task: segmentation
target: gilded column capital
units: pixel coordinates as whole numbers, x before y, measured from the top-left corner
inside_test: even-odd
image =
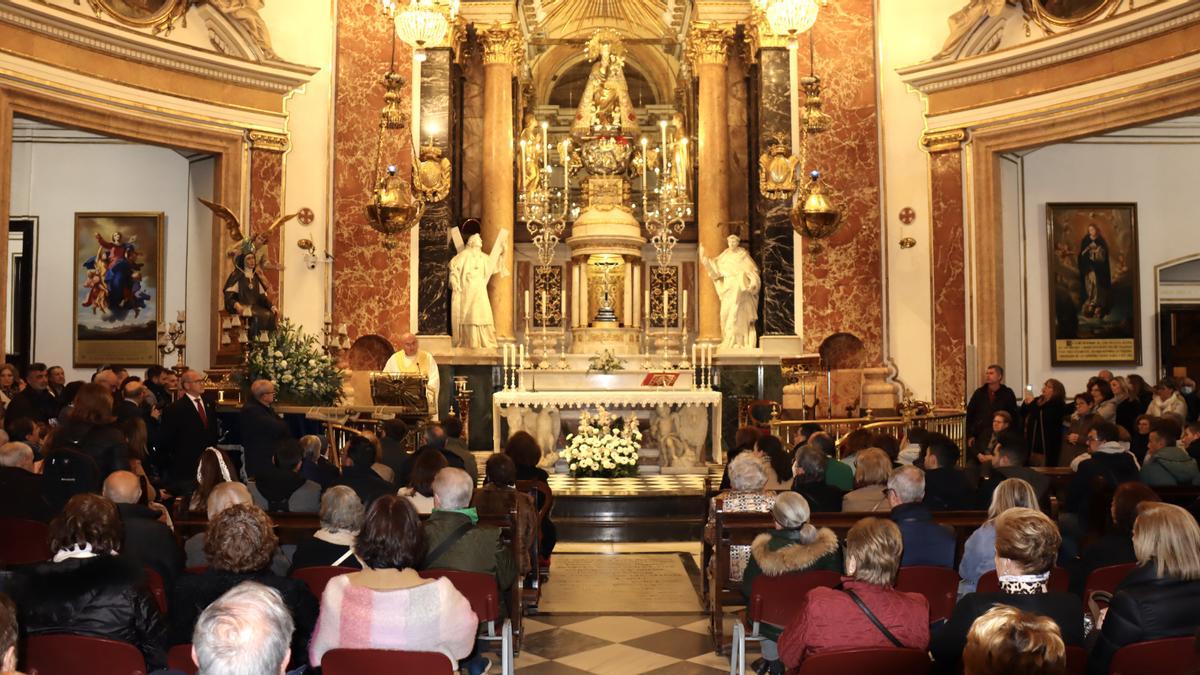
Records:
[[[969,138],[966,129],[947,129],[949,130],[925,131],[920,140],[922,148],[930,153],[959,151]]]
[[[746,42],[749,48],[749,60],[753,62],[757,61],[760,50],[767,48],[786,48],[788,38],[774,33],[771,29],[765,14],[760,8],[754,8],[749,20],[745,25]]]
[[[711,22],[694,22],[688,36],[685,49],[687,59],[696,67],[709,64],[723,65],[728,61],[729,49],[734,33],[734,25]]]
[[[497,22],[488,28],[477,33],[482,49],[483,65],[502,64],[517,66],[521,62],[524,51],[524,43],[519,29],[515,24],[509,23],[502,24]]]

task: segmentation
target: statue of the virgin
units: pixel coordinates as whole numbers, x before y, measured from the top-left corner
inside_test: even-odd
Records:
[[[600,135],[618,135],[635,138],[639,132],[635,111],[629,95],[623,71],[626,50],[618,33],[610,29],[602,29],[593,35],[586,47],[587,58],[594,62],[570,131],[576,139]]]

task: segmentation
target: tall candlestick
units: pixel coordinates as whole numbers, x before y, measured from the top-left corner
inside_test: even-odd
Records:
[[[545,321],[548,314],[548,295],[546,291],[542,289],[541,294],[541,304],[542,308],[541,315],[543,326],[545,325]]]
[[[662,323],[664,330],[667,326],[669,311],[669,292],[665,289],[663,290],[662,305],[662,313],[663,319]]]
[[[531,318],[531,299],[530,292],[527,288],[524,292],[525,313],[525,317],[527,320]]]
[[[647,150],[648,144],[648,140],[643,136],[640,141],[642,150],[642,162],[641,189],[644,196],[646,189],[647,175],[650,169],[648,162]]]
[[[566,319],[566,295],[565,288],[561,289],[560,302],[560,314],[559,312],[561,326],[565,332],[566,326],[565,317]]]
[[[667,173],[668,150],[667,143],[667,121],[664,119],[659,122],[661,134],[661,141],[660,146],[662,170],[662,179],[665,180]]]
[[[680,318],[681,328],[684,327],[687,313],[688,296],[686,288],[681,292],[680,309]]]
[[[543,140],[543,147],[544,169],[549,174],[550,161],[549,160],[548,137],[548,122],[544,120],[541,124]]]
[[[645,325],[649,328],[652,324],[650,318],[651,314],[650,295],[650,291],[647,287],[644,294],[644,305],[643,310],[646,315]]]

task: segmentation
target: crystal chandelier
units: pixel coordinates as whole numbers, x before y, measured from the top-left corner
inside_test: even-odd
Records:
[[[395,32],[399,38],[414,49],[414,58],[423,59],[425,46],[442,42],[448,30],[450,21],[456,19],[459,5],[458,0],[452,0],[444,5],[437,0],[411,0],[405,5],[399,5],[396,0],[382,0],[385,13],[394,18]]]
[[[782,36],[787,35],[791,41],[795,41],[799,35],[809,30],[815,23],[819,10],[818,0],[765,0],[765,13],[773,33]]]

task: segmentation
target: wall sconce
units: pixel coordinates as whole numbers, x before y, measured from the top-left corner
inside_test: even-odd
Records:
[[[910,207],[904,207],[899,214],[899,219],[903,225],[908,226],[912,224],[915,220],[916,215],[915,210]],[[917,242],[912,236],[905,236],[899,242],[900,248],[905,250],[910,249],[916,246]]]

